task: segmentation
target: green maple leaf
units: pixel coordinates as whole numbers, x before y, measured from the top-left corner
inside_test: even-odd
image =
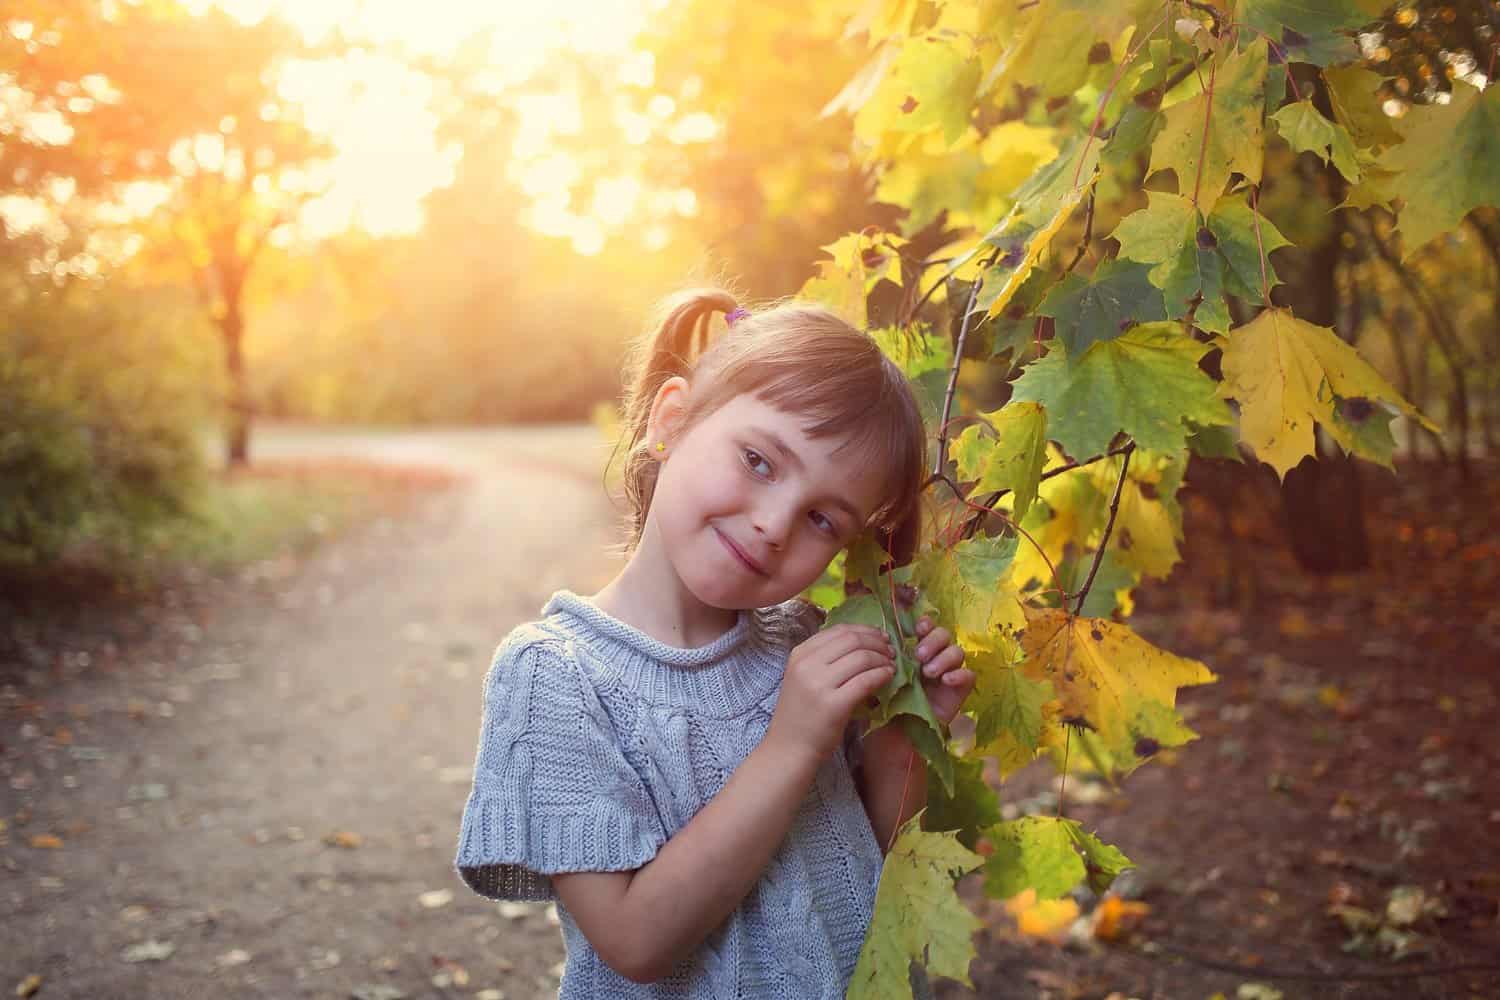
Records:
[[[975,955],[972,935],[983,923],[967,909],[953,888],[956,878],[979,867],[985,859],[962,846],[954,834],[923,832],[919,827],[920,814],[905,823],[885,860],[877,890],[874,914],[846,994],[848,1000],[912,1000],[908,971],[913,963],[923,964],[928,972],[971,985],[967,967]]]
[[[1410,404],[1383,377],[1330,329],[1297,319],[1287,310],[1269,308],[1231,334],[1223,356],[1220,394],[1240,403],[1240,439],[1281,476],[1315,450],[1314,425],[1321,423],[1346,451],[1377,461],[1389,461],[1389,451],[1357,425],[1360,417],[1374,417],[1360,406],[1346,406],[1343,419],[1335,419],[1336,399],[1373,401],[1391,405],[1436,432],[1438,428]]]
[[[1323,65],[1352,58],[1356,52],[1351,38],[1339,33],[1359,28],[1369,23],[1379,11],[1372,12],[1369,4],[1359,0],[1241,0],[1237,16],[1254,28],[1275,38],[1294,61]]]
[[[1361,168],[1356,159],[1356,148],[1353,138],[1344,126],[1328,120],[1314,106],[1309,98],[1285,106],[1272,116],[1280,133],[1295,152],[1313,152],[1326,164],[1331,158],[1335,166],[1351,184],[1357,184],[1361,177]]]
[[[1196,363],[1208,348],[1185,334],[1177,323],[1153,323],[1136,327],[1116,339],[1095,345],[1081,358],[1069,364],[1063,347],[1056,345],[1042,358],[1030,364],[1013,385],[1012,400],[1040,402],[1048,411],[1048,434],[1079,461],[1105,451],[1116,432],[1123,431],[1144,448],[1169,452],[1184,449],[1188,430],[1183,421],[1190,419],[1200,427],[1231,422],[1229,411],[1215,395],[1215,385]]]
[[[1225,290],[1251,304],[1263,304],[1262,283],[1264,279],[1267,291],[1280,283],[1275,271],[1267,258],[1273,251],[1291,244],[1267,218],[1253,211],[1244,195],[1233,195],[1220,199],[1206,221],[1217,242],[1216,251],[1225,261]]]
[[[966,710],[975,717],[975,745],[970,755],[995,758],[1003,779],[1031,762],[1041,746],[1044,722],[1043,706],[1053,696],[1050,684],[1028,676],[1016,666],[1022,655],[1020,649],[1012,643],[997,650],[982,651],[966,658],[966,664],[976,675],[975,687],[966,703]]]
[[[985,864],[985,893],[993,897],[1006,898],[1032,888],[1040,899],[1060,898],[1086,879],[1092,891],[1102,895],[1121,872],[1135,866],[1122,852],[1083,830],[1077,821],[1054,817],[1030,816],[997,825],[989,834],[995,849]]]
[[[998,410],[978,414],[994,429],[994,438],[984,434],[984,425],[976,424],[966,428],[950,445],[950,456],[955,463],[959,480],[976,482],[969,495],[1011,490],[1013,516],[1018,520],[1024,517],[1036,495],[1046,458],[1046,415],[1044,409],[1036,403],[1014,402]]]
[[[877,87],[874,96],[863,105],[855,115],[855,132],[876,145],[886,132],[911,133],[939,129],[946,143],[953,144],[969,127],[969,117],[980,78],[980,63],[949,40],[934,36],[924,36],[906,40]]]
[[[1027,657],[1023,668],[1031,678],[1050,681],[1060,703],[1060,719],[1098,742],[1118,771],[1127,772],[1163,747],[1180,745],[1193,737],[1174,708],[1178,688],[1213,682],[1216,678],[1202,662],[1171,654],[1145,641],[1126,626],[1102,619],[1079,617],[1057,609],[1028,610],[1029,623],[1021,638]]]
[[[1380,165],[1399,174],[1393,181],[1393,192],[1404,200],[1397,222],[1404,241],[1403,259],[1438,235],[1456,228],[1470,211],[1484,205],[1500,205],[1500,89],[1490,85],[1483,93],[1470,86],[1455,84],[1450,102],[1414,108],[1399,125],[1406,141],[1383,154]]]
[[[1263,155],[1264,84],[1267,66],[1267,46],[1259,38],[1239,52],[1226,54],[1214,77],[1211,115],[1208,91],[1166,109],[1164,125],[1153,144],[1148,176],[1166,168],[1176,173],[1179,194],[1210,205],[1219,197],[1232,172],[1242,173],[1252,184],[1260,183]]]
[[[830,611],[824,627],[847,622],[879,627],[891,638],[895,651],[895,676],[877,692],[878,709],[870,713],[862,705],[855,713],[870,718],[873,728],[896,721],[951,795],[954,782],[953,759],[947,748],[947,735],[933,713],[925,692],[915,654],[915,620],[928,604],[924,599],[915,607],[901,607],[894,601],[893,587],[910,581],[913,567],[909,566],[885,575],[879,571],[886,557],[876,542],[867,538],[848,548],[845,565],[846,580],[860,582],[871,591],[851,597]]]
[[[1058,898],[1068,893],[1086,877],[1086,869],[1067,827],[1072,821],[1053,817],[1029,816],[999,824],[991,830],[989,836],[994,850],[985,863],[985,894],[997,898],[1007,898],[1032,888],[1041,899]]]
[[[1036,312],[1054,318],[1056,335],[1067,345],[1069,358],[1081,355],[1094,343],[1114,339],[1134,324],[1167,319],[1161,290],[1149,282],[1147,266],[1136,262],[1113,259],[1104,262],[1086,279],[1072,273],[1056,284]]]
[[[984,764],[983,759],[962,759],[955,762],[955,791],[950,796],[939,783],[930,783],[925,819],[926,826],[932,831],[953,831],[962,845],[971,850],[975,847],[980,830],[999,822],[1001,818],[998,794],[983,778]]]
[[[1218,250],[1217,239],[1203,215],[1187,198],[1163,192],[1148,192],[1148,207],[1124,218],[1113,235],[1121,244],[1120,256],[1128,259],[1155,265],[1147,274],[1151,283],[1162,289],[1167,315],[1172,318],[1184,318],[1195,300],[1201,300],[1194,314],[1195,325],[1216,332],[1227,332],[1230,320],[1223,297],[1225,281],[1225,262]]]

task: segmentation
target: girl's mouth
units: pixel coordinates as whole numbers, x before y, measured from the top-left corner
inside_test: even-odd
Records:
[[[724,534],[715,528],[715,533],[726,548],[747,570],[759,576],[765,576],[766,572]]]

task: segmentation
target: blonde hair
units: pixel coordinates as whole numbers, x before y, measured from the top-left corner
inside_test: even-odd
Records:
[[[660,387],[672,376],[684,376],[692,386],[680,431],[685,432],[737,395],[749,393],[785,412],[810,418],[805,430],[811,437],[844,436],[860,461],[885,470],[882,499],[866,525],[899,566],[911,560],[919,535],[919,501],[926,461],[926,431],[906,377],[869,336],[822,306],[790,301],[757,312],[741,312],[725,334],[709,346],[710,322],[716,313],[728,314],[739,308],[733,296],[720,288],[682,291],[661,303],[659,320],[635,346],[628,364],[621,444],[625,445],[624,490],[630,509],[627,514],[628,552],[639,544],[653,496],[659,469],[646,434],[651,408]]]

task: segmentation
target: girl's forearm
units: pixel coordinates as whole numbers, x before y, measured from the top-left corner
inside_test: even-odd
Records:
[[[896,831],[925,805],[927,800],[927,771],[925,761],[915,751],[898,723],[893,722],[864,735],[862,743],[863,757],[861,792],[867,815],[882,851],[886,851]]]
[[[818,763],[765,740],[748,755],[719,792],[632,877],[619,918],[635,929],[635,966],[643,983],[667,975],[724,921],[754,887],[787,832],[816,774]]]

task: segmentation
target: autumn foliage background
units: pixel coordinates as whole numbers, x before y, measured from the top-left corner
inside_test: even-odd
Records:
[[[1199,684],[1263,643],[1329,643],[1316,655],[1351,670],[1279,705],[1278,726],[1313,701],[1342,721],[1360,718],[1358,659],[1338,650],[1365,627],[1401,632],[1458,656],[1422,710],[1455,698],[1495,649],[1494,455],[1500,418],[1500,120],[1493,80],[1500,6],[1490,2],[958,2],[578,4],[549,21],[506,6],[290,5],[175,0],[11,0],[0,16],[0,571],[17,621],[81,573],[142,596],[191,568],[241,564],[304,514],[307,497],[257,461],[256,427],[412,428],[595,421],[609,434],[624,348],[661,294],[686,284],[725,281],[754,303],[794,294],[823,301],[874,331],[918,386],[940,454],[923,554],[904,571],[987,665],[984,706],[953,761],[934,732],[924,746],[942,788],[927,818],[985,856],[987,893],[1012,901],[990,921],[1045,939],[1081,915],[1056,909],[1084,881],[1092,914],[1125,857],[1061,814],[1067,790],[1021,770],[1040,755],[1102,787],[1193,735],[1173,708],[1177,684]],[[1172,662],[1173,680],[1106,720],[1066,668],[1073,637],[1106,647],[1102,662]],[[1389,918],[1389,884],[1366,900],[1327,903],[1356,952],[1388,961],[1445,925]],[[840,615],[910,630],[868,551],[839,564],[814,595]],[[370,482],[339,466],[307,474],[321,496],[366,492]],[[1237,745],[1219,705],[1189,755]],[[1494,928],[1493,883],[1477,888],[1465,935]],[[883,709],[917,726],[909,692],[890,691]],[[1331,788],[1334,810],[1376,793]],[[967,968],[959,948],[930,964]]]

